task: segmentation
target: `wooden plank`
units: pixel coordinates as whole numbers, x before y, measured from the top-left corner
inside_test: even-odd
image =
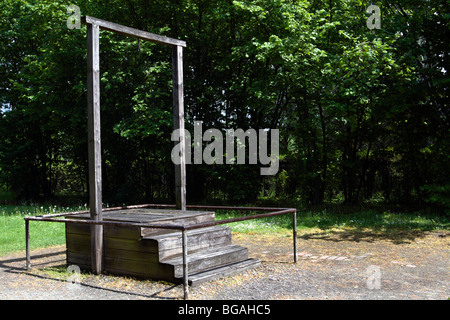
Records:
[[[143,222],[141,223],[149,222],[149,223],[174,221],[181,218],[194,218],[199,217],[199,221],[204,221],[209,220],[213,221],[215,219],[215,215],[214,211],[190,211],[172,210],[160,211],[162,210],[154,211],[145,211],[141,210],[137,211],[131,210],[119,210],[115,211],[103,211],[103,220],[116,221]],[[87,219],[91,216],[88,214],[82,214],[70,217],[70,219]],[[203,216],[207,217],[207,220],[203,219]]]
[[[184,120],[184,95],[183,72],[183,46],[176,46],[172,48],[173,96],[173,106],[174,130],[179,129],[180,134],[179,137],[180,163],[175,165],[175,184],[176,208],[182,210],[186,210],[186,174],[185,143]]]
[[[235,274],[246,270],[250,268],[258,267],[261,263],[260,261],[255,259],[250,258],[245,260],[234,263],[228,264],[224,266],[205,271],[203,271],[189,275],[189,283],[192,287],[208,281],[219,278]]]
[[[215,242],[211,243],[199,243],[191,244],[191,239],[188,240],[189,245],[188,250],[189,254],[200,251],[201,250],[205,250],[213,248],[218,248],[222,246],[231,245],[231,237],[225,237],[219,237],[212,239]],[[178,248],[177,246],[165,248],[159,250],[159,256],[161,261],[169,258],[173,257],[182,253],[182,249],[181,245]]]
[[[110,238],[104,237],[104,247],[124,250],[141,252],[154,253],[158,253],[158,245],[156,241],[140,241],[125,239],[114,238]],[[67,251],[79,250],[75,248],[82,248],[86,246],[89,242],[89,238],[83,235],[75,234],[68,234],[66,241]]]
[[[104,255],[104,271],[120,275],[141,277],[144,278],[151,278],[157,280],[162,280],[173,281],[173,266],[163,265],[158,263],[156,254],[154,254],[154,259],[138,260],[125,259],[121,257],[129,257],[125,255],[118,256]],[[76,265],[85,270],[91,271],[91,259],[89,255],[75,252],[67,252],[67,265]]]
[[[102,188],[101,165],[101,149],[100,126],[100,76],[99,78],[100,69],[99,65],[100,61],[99,52],[99,29],[98,25],[88,24],[87,29],[88,84],[87,88],[88,99],[88,151],[89,173],[90,207],[90,216],[92,220],[102,220]],[[92,241],[91,245],[92,261],[92,269],[95,274],[100,274],[102,271],[102,250],[103,226],[99,225],[95,225],[91,227],[91,235]]]
[[[84,16],[81,18],[81,22],[86,25],[93,24],[97,25],[104,30],[106,30],[117,33],[152,42],[172,46],[177,46],[186,47],[186,43],[185,41],[172,38],[155,34],[148,32],[125,26],[115,23],[96,18],[89,16]]]
[[[228,227],[218,226],[209,227],[189,230],[187,235],[191,238],[196,238],[205,236],[209,238],[214,238],[226,234],[231,234],[231,229]],[[147,239],[156,240],[161,243],[170,242],[180,239],[181,233],[180,231],[175,231],[171,233],[154,235],[143,238],[143,240]]]
[[[81,244],[86,247],[85,251],[86,250],[89,255],[90,253],[90,248],[91,240],[90,233],[81,233],[83,234],[77,233],[72,233],[66,232],[66,246],[68,251],[72,250],[72,245],[75,243]],[[90,226],[87,227],[90,229]]]
[[[105,246],[104,251],[104,258],[115,259],[117,258],[130,260],[135,261],[147,262],[158,263],[159,259],[157,252],[134,251],[125,249],[120,249],[108,247]],[[71,242],[70,246],[70,250],[67,251],[68,256],[75,255],[80,258],[82,258],[86,261],[90,261],[90,255],[89,246],[84,245],[80,243],[75,242]]]
[[[224,265],[244,260],[248,258],[248,253],[247,248],[234,245],[229,245],[221,248],[210,250],[203,250],[200,252],[194,253],[189,255],[189,269],[191,273],[193,273],[215,268]],[[166,260],[163,262],[175,266],[175,277],[182,277],[183,273],[183,262],[180,256],[176,258]]]
[[[90,239],[88,239],[84,242],[77,239],[73,237],[71,237],[67,239],[66,247],[67,245],[67,252],[72,253],[77,253],[82,254],[88,256],[90,256]]]
[[[103,210],[105,217],[119,214],[124,215],[133,215],[137,214],[150,215],[190,215],[208,213],[214,212],[215,211],[199,210],[188,210],[166,209],[118,209],[116,210]],[[88,213],[83,213],[79,214],[70,216],[71,218],[84,217],[88,215]]]
[[[144,252],[157,253],[158,251],[157,243],[150,241],[138,241],[123,239],[109,238],[105,238],[105,244],[108,248],[112,248],[133,251]]]
[[[91,270],[91,257],[88,255],[78,253],[74,252],[68,252],[67,255],[67,264],[70,265],[78,265],[81,269]]]
[[[66,235],[69,234],[73,234],[90,235],[90,226],[88,225],[82,225],[70,224],[66,224]]]
[[[90,244],[91,246],[90,233],[85,233],[81,235],[77,234],[77,236],[81,237],[82,241],[74,241],[74,234],[68,233],[67,231],[67,227],[72,227],[72,225],[66,224],[66,257],[67,265],[71,265],[73,264],[78,265],[81,269],[91,270],[92,266],[91,263]],[[90,230],[90,226],[86,226],[89,230]]]
[[[104,237],[109,237],[125,239],[137,240],[141,240],[140,227],[135,227],[131,228],[131,227],[107,226],[105,226],[103,231]],[[90,236],[90,226],[86,225],[67,224],[66,230],[66,234],[76,234]]]
[[[131,227],[133,228],[128,227],[110,226],[105,226],[104,229],[104,237],[107,238],[112,238],[127,239],[139,241],[141,238],[141,228],[137,227]]]
[[[127,250],[118,249],[107,247],[105,247],[104,255],[105,259],[108,258],[110,259],[117,258],[128,260],[144,262],[148,262],[157,263],[159,262],[158,254],[154,252],[133,251]]]
[[[215,216],[214,212],[209,214],[205,214],[192,216],[189,216],[177,219],[172,219],[173,224],[181,224],[188,225],[200,223],[204,222],[215,221]],[[142,229],[141,227],[141,236],[143,237],[147,237],[156,234],[162,233],[162,229],[164,232],[164,229],[148,228],[143,227]]]
[[[188,234],[189,242],[189,251],[197,250],[200,248],[207,248],[217,246],[217,245],[226,243],[231,244],[231,233],[223,231],[224,232],[204,233],[198,234],[193,236]],[[173,237],[175,238],[165,239],[158,241],[159,251],[162,252],[168,250],[180,250],[182,242],[181,241],[181,237]]]
[[[155,263],[148,263],[136,261],[132,261],[124,259],[115,259],[105,258],[105,270],[112,273],[130,276],[134,276],[147,278],[151,278],[157,280],[163,280],[172,281],[174,280],[173,273],[173,266],[167,265],[163,265]]]
[[[231,232],[229,228],[219,227],[212,227],[203,229],[191,230],[187,233],[189,246],[188,248],[189,252],[199,251],[201,249],[209,249],[215,247],[223,246],[231,244]],[[181,235],[179,232],[171,236],[164,237],[160,236],[155,237],[152,239],[158,240],[158,250],[160,259],[166,259],[171,256],[183,253],[181,249],[182,243]],[[145,241],[144,237],[143,241]]]

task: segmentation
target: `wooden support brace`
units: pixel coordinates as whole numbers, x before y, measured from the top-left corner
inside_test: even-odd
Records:
[[[99,26],[101,29],[110,31],[116,33],[125,35],[144,40],[169,46],[178,46],[185,47],[186,43],[185,41],[164,36],[159,35],[133,28],[125,26],[119,24],[89,16],[81,16],[81,22],[87,25],[91,24]]]

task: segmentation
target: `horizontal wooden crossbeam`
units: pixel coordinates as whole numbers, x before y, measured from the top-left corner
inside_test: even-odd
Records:
[[[177,46],[186,47],[186,43],[185,41],[163,36],[140,30],[115,23],[96,18],[89,16],[84,16],[81,18],[81,22],[86,25],[89,24],[98,25],[101,29],[133,37],[152,42],[166,45],[171,46]]]

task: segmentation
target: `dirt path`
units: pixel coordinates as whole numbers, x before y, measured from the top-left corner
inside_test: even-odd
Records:
[[[228,299],[232,300],[245,299],[271,300],[294,299],[362,299],[366,300],[381,299],[394,299],[447,300],[450,296],[450,233],[446,232],[427,233],[423,232],[406,232],[393,235],[360,231],[342,231],[298,234],[299,262],[293,265],[292,238],[288,236],[272,235],[249,235],[237,234],[233,235],[233,242],[248,247],[251,256],[262,260],[261,266],[232,277],[215,280],[191,289],[191,300],[211,299]],[[83,274],[74,284],[67,281],[64,245],[31,252],[33,268],[28,274],[25,270],[24,253],[19,253],[0,258],[0,299],[28,300],[37,299],[127,300],[148,299],[166,300],[179,299],[183,296],[182,287],[163,282],[145,281],[107,275],[96,276]]]

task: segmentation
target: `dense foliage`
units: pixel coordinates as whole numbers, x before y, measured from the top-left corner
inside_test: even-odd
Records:
[[[194,119],[203,121],[203,128],[257,128],[275,128],[280,130],[280,171],[274,176],[260,176],[259,165],[188,165],[188,202],[223,200],[235,203],[255,201],[259,197],[274,199],[294,199],[313,204],[334,201],[354,203],[370,199],[412,203],[435,203],[450,209],[450,116],[448,90],[450,10],[448,0],[391,0],[387,1],[333,0],[103,0],[97,1],[73,0],[83,14],[188,41],[184,54],[186,127],[192,131]],[[22,198],[49,197],[59,194],[87,195],[86,47],[85,28],[69,29],[66,24],[68,2],[53,0],[1,0],[0,5],[0,102],[0,182]],[[102,31],[101,36],[101,86],[104,201],[131,203],[173,199],[174,171],[170,158],[172,123],[171,64],[169,48]],[[365,23],[370,15],[365,10],[372,3],[381,8],[381,29],[369,29]]]

